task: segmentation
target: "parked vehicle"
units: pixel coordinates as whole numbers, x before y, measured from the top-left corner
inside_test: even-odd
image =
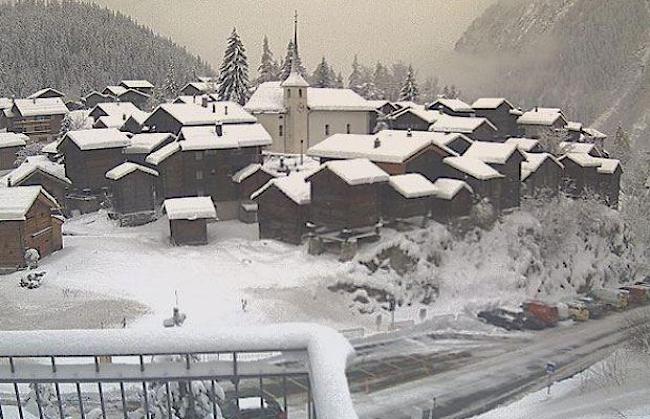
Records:
[[[650,296],[650,287],[643,286],[639,285],[629,285],[627,286],[620,287],[621,290],[625,290],[629,292],[629,303],[633,305],[637,305],[646,304]]]
[[[607,312],[610,307],[606,304],[589,297],[581,297],[577,300],[584,304],[589,313],[589,318],[596,319],[603,317]]]
[[[269,392],[262,392],[258,389],[251,389],[247,390],[241,390],[237,399],[233,393],[226,393],[226,400],[223,405],[222,410],[222,414],[225,419],[287,419],[286,414],[278,401]]]
[[[629,304],[629,292],[625,290],[605,288],[595,288],[587,295],[610,306],[616,309],[621,310],[626,308]]]
[[[558,304],[558,310],[560,313],[560,318],[563,319],[563,315],[564,307],[566,307],[567,317],[575,321],[586,321],[590,318],[590,314],[589,310],[584,302],[577,299],[569,299],[571,300],[566,300],[562,303]]]
[[[540,330],[545,327],[543,323],[536,319],[527,316],[523,310],[517,308],[503,307],[492,309],[479,312],[477,316],[483,321],[492,325],[503,328],[509,331],[512,330]]]
[[[555,305],[551,305],[538,300],[531,300],[523,303],[522,307],[527,318],[530,319],[534,319],[544,327],[552,327],[556,326],[560,318],[558,309]]]

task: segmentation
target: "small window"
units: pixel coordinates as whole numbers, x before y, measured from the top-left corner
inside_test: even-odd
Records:
[[[350,134],[351,132],[351,126],[348,122],[348,124],[346,124],[346,130],[347,134]]]
[[[283,125],[279,125],[279,128],[278,132],[280,137],[284,136],[283,135]]]
[[[201,161],[203,158],[203,153],[202,151],[199,151],[195,152],[195,160],[197,161]]]
[[[303,94],[303,93],[302,89],[300,89],[298,90],[299,94],[299,97],[302,98]]]
[[[196,174],[196,180],[202,180],[203,178],[203,171],[199,171],[201,170],[197,171],[196,170],[195,176]]]
[[[330,126],[331,125],[327,124],[325,126],[325,135],[330,135]]]
[[[291,89],[288,89],[287,92],[287,97],[290,98],[291,98]]]

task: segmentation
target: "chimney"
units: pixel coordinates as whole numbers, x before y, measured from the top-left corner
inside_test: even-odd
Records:
[[[228,107],[226,104],[224,107],[224,111],[225,115],[228,115]]]
[[[213,103],[212,108],[212,113],[216,113],[216,104]]]
[[[374,148],[376,149],[380,147],[381,146],[381,142],[379,138],[377,137],[374,141]]]
[[[221,137],[223,134],[223,127],[220,121],[215,124],[215,131],[218,137]]]
[[[202,97],[202,107],[207,108],[208,106],[208,98],[206,97]]]
[[[406,135],[408,137],[412,137],[412,132],[411,128],[408,128]]]

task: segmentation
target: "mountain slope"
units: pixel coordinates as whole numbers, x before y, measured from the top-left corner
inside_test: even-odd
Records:
[[[158,85],[162,84],[166,77],[171,60],[173,61],[177,84],[186,81],[195,75],[212,74],[212,70],[199,59],[169,40],[156,35],[150,30],[121,15],[93,4],[80,3],[75,1],[47,1],[25,0],[17,3],[0,4],[0,81],[0,96],[24,96],[46,86],[61,89],[71,95],[80,95],[124,79],[141,78],[148,79]]]
[[[607,0],[501,0],[476,19],[456,45],[456,52],[479,58],[494,65],[497,76],[491,93],[501,92],[528,106],[538,103],[563,107],[572,118],[595,124],[611,134],[619,124],[639,135],[649,130],[646,122],[650,108],[650,73],[647,65],[650,58],[650,2],[646,0],[611,1]]]

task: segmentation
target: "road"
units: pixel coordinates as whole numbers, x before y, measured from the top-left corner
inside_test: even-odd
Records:
[[[491,409],[500,404],[545,387],[551,379],[556,381],[572,376],[605,358],[624,343],[630,321],[638,321],[648,308],[640,308],[621,313],[615,313],[601,319],[524,335],[514,334],[512,338],[500,337],[487,342],[477,337],[477,346],[458,350],[428,352],[423,346],[414,354],[409,353],[408,345],[401,345],[402,353],[396,357],[379,358],[374,361],[384,369],[374,370],[375,375],[368,386],[363,383],[369,378],[358,373],[366,370],[372,361],[362,355],[361,360],[351,366],[349,377],[356,409],[361,419],[411,419],[416,407],[426,410],[432,408],[435,399],[435,418],[467,418]],[[543,368],[549,360],[557,364],[557,371],[549,378]],[[390,341],[382,346],[391,346]],[[378,358],[380,353],[372,351]]]

